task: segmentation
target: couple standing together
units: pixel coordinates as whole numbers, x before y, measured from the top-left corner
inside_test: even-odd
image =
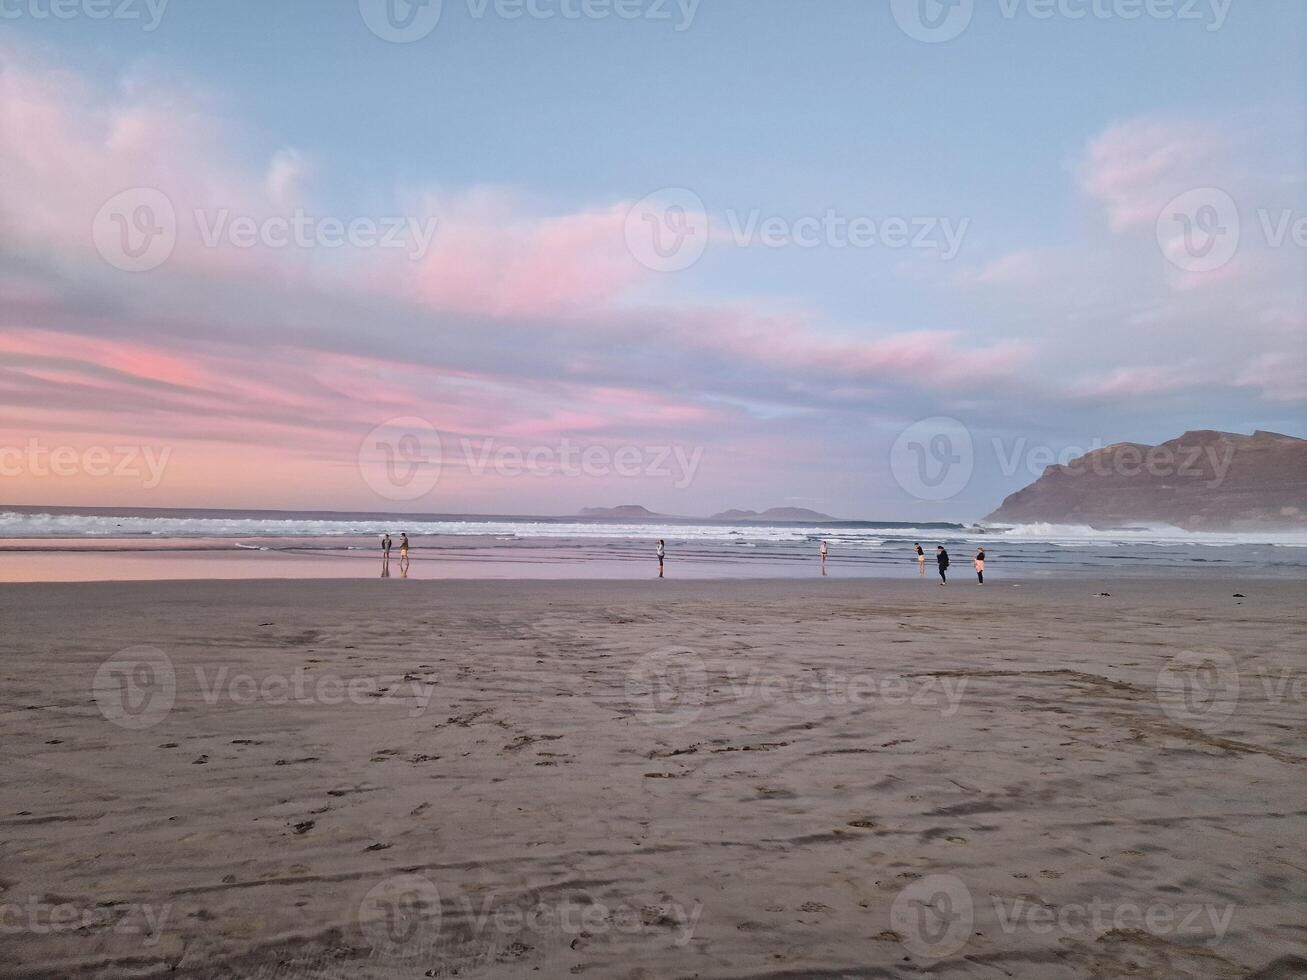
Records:
[[[393,543],[390,535],[387,533],[381,537],[381,547],[384,560],[389,560]],[[400,544],[400,557],[401,561],[407,561],[409,552],[409,541],[406,534],[402,532]]]
[[[947,551],[942,545],[937,547],[936,559],[942,586],[947,584],[946,572],[951,562]],[[978,584],[984,584],[985,552],[981,546],[973,560],[978,579]],[[919,574],[925,576],[926,555],[918,542],[915,547],[919,570]]]

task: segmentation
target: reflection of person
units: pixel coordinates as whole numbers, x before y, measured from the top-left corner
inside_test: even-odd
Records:
[[[665,541],[659,538],[656,548],[656,553],[659,569],[659,578],[664,578]]]
[[[919,576],[925,577],[925,569],[926,557],[923,548],[918,542],[915,546],[915,550],[919,569]]]
[[[821,570],[823,576],[827,575],[826,565],[828,554],[828,545],[826,541],[822,539],[820,546]]]
[[[942,545],[937,547],[937,559],[938,569],[942,585],[946,585],[946,572],[950,562],[949,555]]]
[[[984,584],[985,554],[983,547],[981,547],[975,556],[974,563],[978,579],[978,584]]]

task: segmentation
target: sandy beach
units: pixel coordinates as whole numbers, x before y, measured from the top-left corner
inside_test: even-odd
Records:
[[[1304,590],[1299,582],[1116,579],[976,584],[958,565],[955,581],[652,582],[266,581],[3,585],[0,589],[3,765],[0,847],[0,975],[8,977],[1033,977],[1299,977],[1307,974],[1307,779]]]

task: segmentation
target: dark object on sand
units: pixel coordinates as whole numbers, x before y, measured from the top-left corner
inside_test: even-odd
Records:
[[[1232,596],[1232,597],[1237,598],[1246,598],[1246,596],[1242,594],[1237,593]]]

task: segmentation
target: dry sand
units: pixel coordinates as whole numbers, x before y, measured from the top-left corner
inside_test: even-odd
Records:
[[[0,586],[3,764],[0,822],[0,975],[32,977],[950,977],[1299,977],[1307,975],[1304,591],[1300,583],[1100,581],[976,585],[961,569],[947,590],[930,582],[186,582]]]

